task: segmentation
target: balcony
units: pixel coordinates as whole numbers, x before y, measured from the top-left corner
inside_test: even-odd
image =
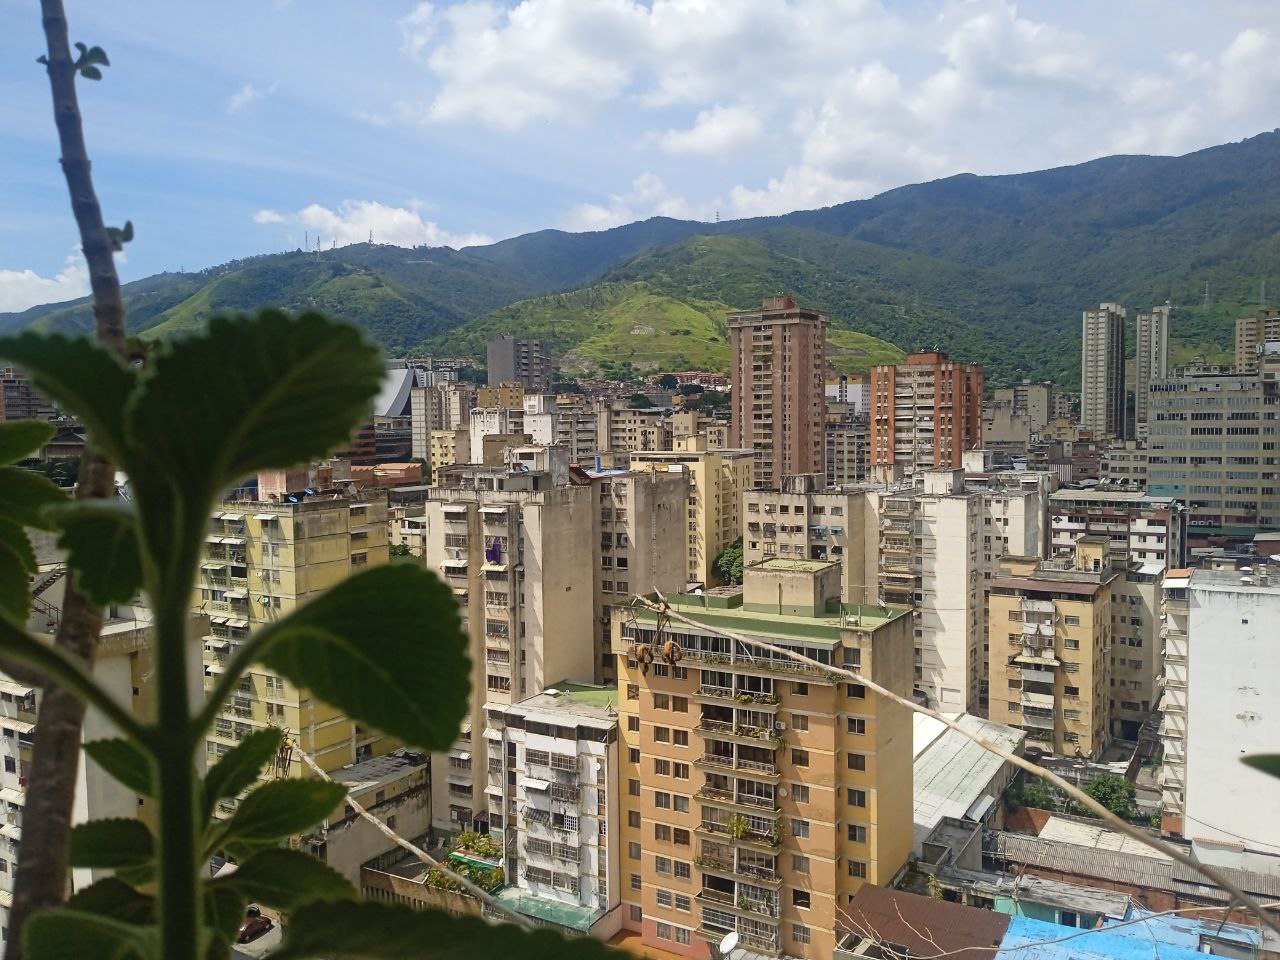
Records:
[[[725,721],[702,719],[696,729],[701,733],[756,745],[763,743],[775,747],[781,743],[783,738],[779,732],[770,727],[752,726]]]
[[[702,820],[695,829],[700,835],[713,838],[721,842],[728,842],[771,851],[779,849],[781,845],[781,829],[775,826],[773,834],[749,829],[732,828],[726,823]]]

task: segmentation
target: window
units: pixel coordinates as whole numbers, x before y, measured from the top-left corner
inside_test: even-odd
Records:
[[[794,766],[801,767],[809,767],[809,753],[805,750],[794,749],[792,752],[792,762]]]
[[[856,771],[866,771],[866,756],[862,754],[850,752],[847,756],[847,765],[848,769]]]
[[[687,913],[691,911],[691,899],[688,895],[680,894],[676,894],[674,898],[674,905],[676,910]]]
[[[1077,650],[1080,648],[1079,639],[1064,638],[1064,649],[1070,649]]]
[[[865,699],[866,694],[865,685],[857,683],[846,684],[846,696],[850,698],[861,699]]]
[[[808,696],[808,684],[801,682],[792,682],[792,695],[799,697],[803,697]]]
[[[678,879],[687,880],[691,878],[691,867],[690,863],[682,861],[675,861],[673,865],[674,869],[674,876]]]
[[[809,927],[801,924],[792,924],[792,936],[794,941],[798,944],[809,944],[811,941],[811,932]]]
[[[669,695],[662,693],[653,693],[653,707],[656,709],[669,709],[670,705],[670,699]]]
[[[851,717],[847,719],[847,729],[849,734],[865,735],[866,731],[866,722],[864,718]]]
[[[634,891],[642,891],[642,878],[640,874],[630,874],[630,889]]]
[[[690,831],[686,829],[677,827],[673,832],[674,843],[678,845],[689,846],[691,843]]]
[[[808,785],[798,784],[793,784],[792,789],[792,797],[796,803],[804,803],[806,804],[810,802],[810,794]]]
[[[639,688],[638,684],[628,684],[626,690],[626,699],[630,701],[634,700],[638,700],[639,694]]]
[[[655,775],[664,776],[670,776],[671,768],[670,761],[665,759],[654,758],[654,771]]]
[[[797,818],[792,818],[791,823],[791,829],[793,837],[802,838],[808,838],[810,835],[810,824],[808,820]]]
[[[637,842],[630,842],[628,845],[628,855],[630,859],[637,860],[641,860],[641,845]]]
[[[810,862],[808,857],[800,854],[792,854],[792,868],[794,872],[806,874],[810,873]]]
[[[628,748],[628,758],[630,763],[637,764],[640,762],[640,752],[638,748]]]
[[[808,890],[792,889],[792,906],[802,909],[810,909],[811,903],[811,894]]]
[[[640,796],[640,781],[633,778],[628,780],[628,794],[632,796]]]
[[[847,833],[849,841],[859,843],[865,843],[867,840],[867,831],[865,825],[855,824],[847,824]]]
[[[641,821],[640,812],[636,810],[628,810],[628,826],[632,828],[637,828],[641,826]]]
[[[660,889],[655,892],[655,899],[658,906],[669,908],[673,905],[673,896],[671,891]]]
[[[848,872],[850,877],[865,879],[867,875],[867,863],[855,860],[848,860]]]
[[[867,795],[865,790],[853,788],[846,788],[847,804],[851,806],[866,808],[867,804]]]
[[[689,731],[677,729],[673,731],[673,741],[676,746],[685,747],[689,746]]]
[[[659,791],[654,794],[655,806],[659,809],[671,809],[671,794]]]
[[[671,709],[675,712],[687,713],[689,706],[688,698],[683,696],[673,696]]]
[[[1079,616],[1073,615],[1064,615],[1064,621],[1065,625],[1072,626],[1080,626],[1080,620]]]
[[[669,743],[671,732],[670,728],[658,726],[654,728],[654,740],[659,743]]]
[[[628,715],[627,720],[627,726],[628,732],[638,732],[640,729],[640,720],[638,715]],[[634,698],[629,696],[629,699],[636,699]]]
[[[654,863],[655,872],[665,875],[670,875],[672,872],[672,859],[662,856],[655,856]]]
[[[641,906],[632,904],[634,905],[629,905],[630,918],[633,923],[641,923],[643,919],[643,911]]]
[[[674,804],[674,809],[676,812],[687,813],[690,811],[690,797],[677,795],[673,798]]]
[[[689,779],[689,765],[685,763],[677,762],[674,765],[674,777],[677,779],[681,779],[685,780]]]
[[[809,717],[805,714],[798,714],[792,713],[791,718],[792,728],[798,731],[807,731],[809,728]]]
[[[677,943],[684,945],[691,945],[691,931],[688,929],[676,927],[675,930],[675,939]]]
[[[673,933],[671,924],[664,922],[658,922],[656,926],[656,935],[659,939],[668,940],[673,940]]]

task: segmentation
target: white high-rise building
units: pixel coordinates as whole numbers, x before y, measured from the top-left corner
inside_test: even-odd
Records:
[[[1135,388],[1135,423],[1146,424],[1148,417],[1148,403],[1151,384],[1165,379],[1168,375],[1170,304],[1155,307],[1149,312],[1138,314],[1136,323]]]
[[[1081,385],[1081,424],[1094,432],[1096,438],[1108,437],[1123,438],[1126,432],[1125,345],[1125,307],[1115,303],[1102,303],[1098,309],[1083,311]]]

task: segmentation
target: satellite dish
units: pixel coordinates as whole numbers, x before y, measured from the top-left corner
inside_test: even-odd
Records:
[[[724,936],[719,945],[719,952],[722,957],[727,959],[733,950],[737,947],[739,938],[737,931],[731,931]]]

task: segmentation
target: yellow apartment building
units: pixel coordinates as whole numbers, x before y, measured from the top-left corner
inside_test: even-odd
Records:
[[[615,651],[618,657],[620,832],[623,928],[639,932],[646,945],[700,960],[730,931],[751,954],[830,958],[841,910],[865,881],[888,886],[904,869],[913,843],[911,712],[824,668],[813,668],[718,635],[715,628],[760,638],[834,666],[846,666],[907,697],[912,687],[912,617],[903,609],[840,603],[839,563],[775,557],[746,567],[743,585],[669,598],[673,609],[705,626],[696,627],[664,618],[639,605],[615,611]]]
[[[1026,730],[1029,744],[1066,756],[1098,757],[1108,742],[1110,660],[1112,641],[1112,594],[1124,577],[1123,570],[1112,566],[1107,537],[1087,535],[1076,540],[1072,556],[1044,560],[1010,557],[1002,561],[1003,573],[992,581],[989,596],[989,719]]]
[[[633,453],[630,460],[630,469],[687,473],[691,481],[686,514],[687,522],[686,553],[689,582],[710,585],[718,583],[712,568],[716,557],[742,534],[740,519],[742,495],[752,484],[752,452],[745,450],[709,450],[703,436],[679,437],[674,451],[646,451]]]
[[[204,638],[205,688],[211,687],[236,648],[257,629],[280,618],[364,566],[388,563],[386,493],[355,494],[349,484],[335,486],[328,474],[318,477],[305,471],[274,471],[260,474],[256,496],[231,496],[213,515],[193,602],[197,611],[209,616],[209,634]],[[395,742],[361,726],[259,664],[244,677],[216,721],[206,745],[210,764],[251,732],[271,725],[283,729],[328,772],[380,755],[396,746]],[[278,768],[269,772],[270,776],[306,776],[309,772],[298,757],[282,754]],[[223,801],[220,814],[232,813],[236,801]]]

